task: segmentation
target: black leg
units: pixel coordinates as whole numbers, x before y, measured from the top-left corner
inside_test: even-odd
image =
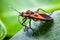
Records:
[[[28,18],[25,18],[22,23],[23,26],[25,26],[24,31],[28,31],[28,28],[25,24],[25,23],[27,19]]]
[[[49,13],[44,10],[40,8],[38,8],[37,11],[41,10],[47,13]]]
[[[19,19],[20,17],[20,15],[18,15],[18,20],[21,25],[25,26],[24,31],[27,31],[28,29],[28,27],[24,24],[27,19],[28,18],[23,18],[22,21],[24,22],[21,23]]]
[[[37,11],[41,10],[45,12],[45,13],[49,13],[44,10],[40,8],[38,8]],[[49,15],[52,15],[53,11],[52,13],[51,11]]]
[[[28,18],[25,18],[22,23],[23,26],[25,26],[24,22],[25,23],[27,19]]]
[[[22,24],[19,19],[20,17],[20,15],[18,15],[18,21],[22,26]]]
[[[34,30],[35,29],[31,28],[31,20],[30,18],[29,24],[29,28],[33,31],[33,36],[34,34]]]
[[[24,26],[24,24],[27,19],[28,18],[23,18],[22,20],[23,22],[21,24],[19,17],[20,19],[20,15],[18,15],[18,20],[20,24]]]
[[[29,26],[31,29],[31,18],[29,22]]]

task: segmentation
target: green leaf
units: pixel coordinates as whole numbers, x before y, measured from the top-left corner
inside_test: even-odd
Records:
[[[0,19],[0,40],[3,40],[5,38],[7,30],[6,30],[5,26]]]

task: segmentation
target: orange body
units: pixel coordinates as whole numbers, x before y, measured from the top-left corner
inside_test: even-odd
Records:
[[[25,11],[27,12],[24,12],[22,16],[24,17],[28,17],[33,19],[45,21],[47,20],[51,20],[51,17],[48,15],[38,11],[35,11],[33,12],[29,10]]]

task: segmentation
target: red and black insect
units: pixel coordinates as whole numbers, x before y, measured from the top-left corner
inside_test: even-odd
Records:
[[[39,11],[40,10],[45,11],[43,12],[47,12],[40,8],[38,9],[36,10],[38,11],[34,11],[28,10],[25,12],[19,12],[15,9],[13,9],[19,13],[18,19],[19,23],[23,25],[24,26],[25,26],[25,27],[24,31],[28,31],[29,28],[34,32],[34,31],[31,27],[31,20],[38,21],[38,20],[43,21],[48,21],[52,19],[53,18],[49,17],[51,16]],[[28,28],[25,24],[24,24],[27,19],[30,19],[29,23],[29,27]],[[20,16],[24,17],[23,18],[23,22],[21,23],[19,19]]]

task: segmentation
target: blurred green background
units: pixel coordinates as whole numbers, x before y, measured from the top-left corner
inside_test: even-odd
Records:
[[[18,17],[18,13],[11,9],[9,6],[13,7],[19,11],[22,12],[20,11],[24,11],[28,9],[33,10],[38,10],[36,9],[41,8],[47,11],[48,12],[53,12],[55,10],[60,10],[60,0],[0,0],[0,18],[6,27],[7,31],[7,34],[5,39],[9,39],[10,38],[20,30],[22,29],[22,25],[19,24],[17,17]]]

